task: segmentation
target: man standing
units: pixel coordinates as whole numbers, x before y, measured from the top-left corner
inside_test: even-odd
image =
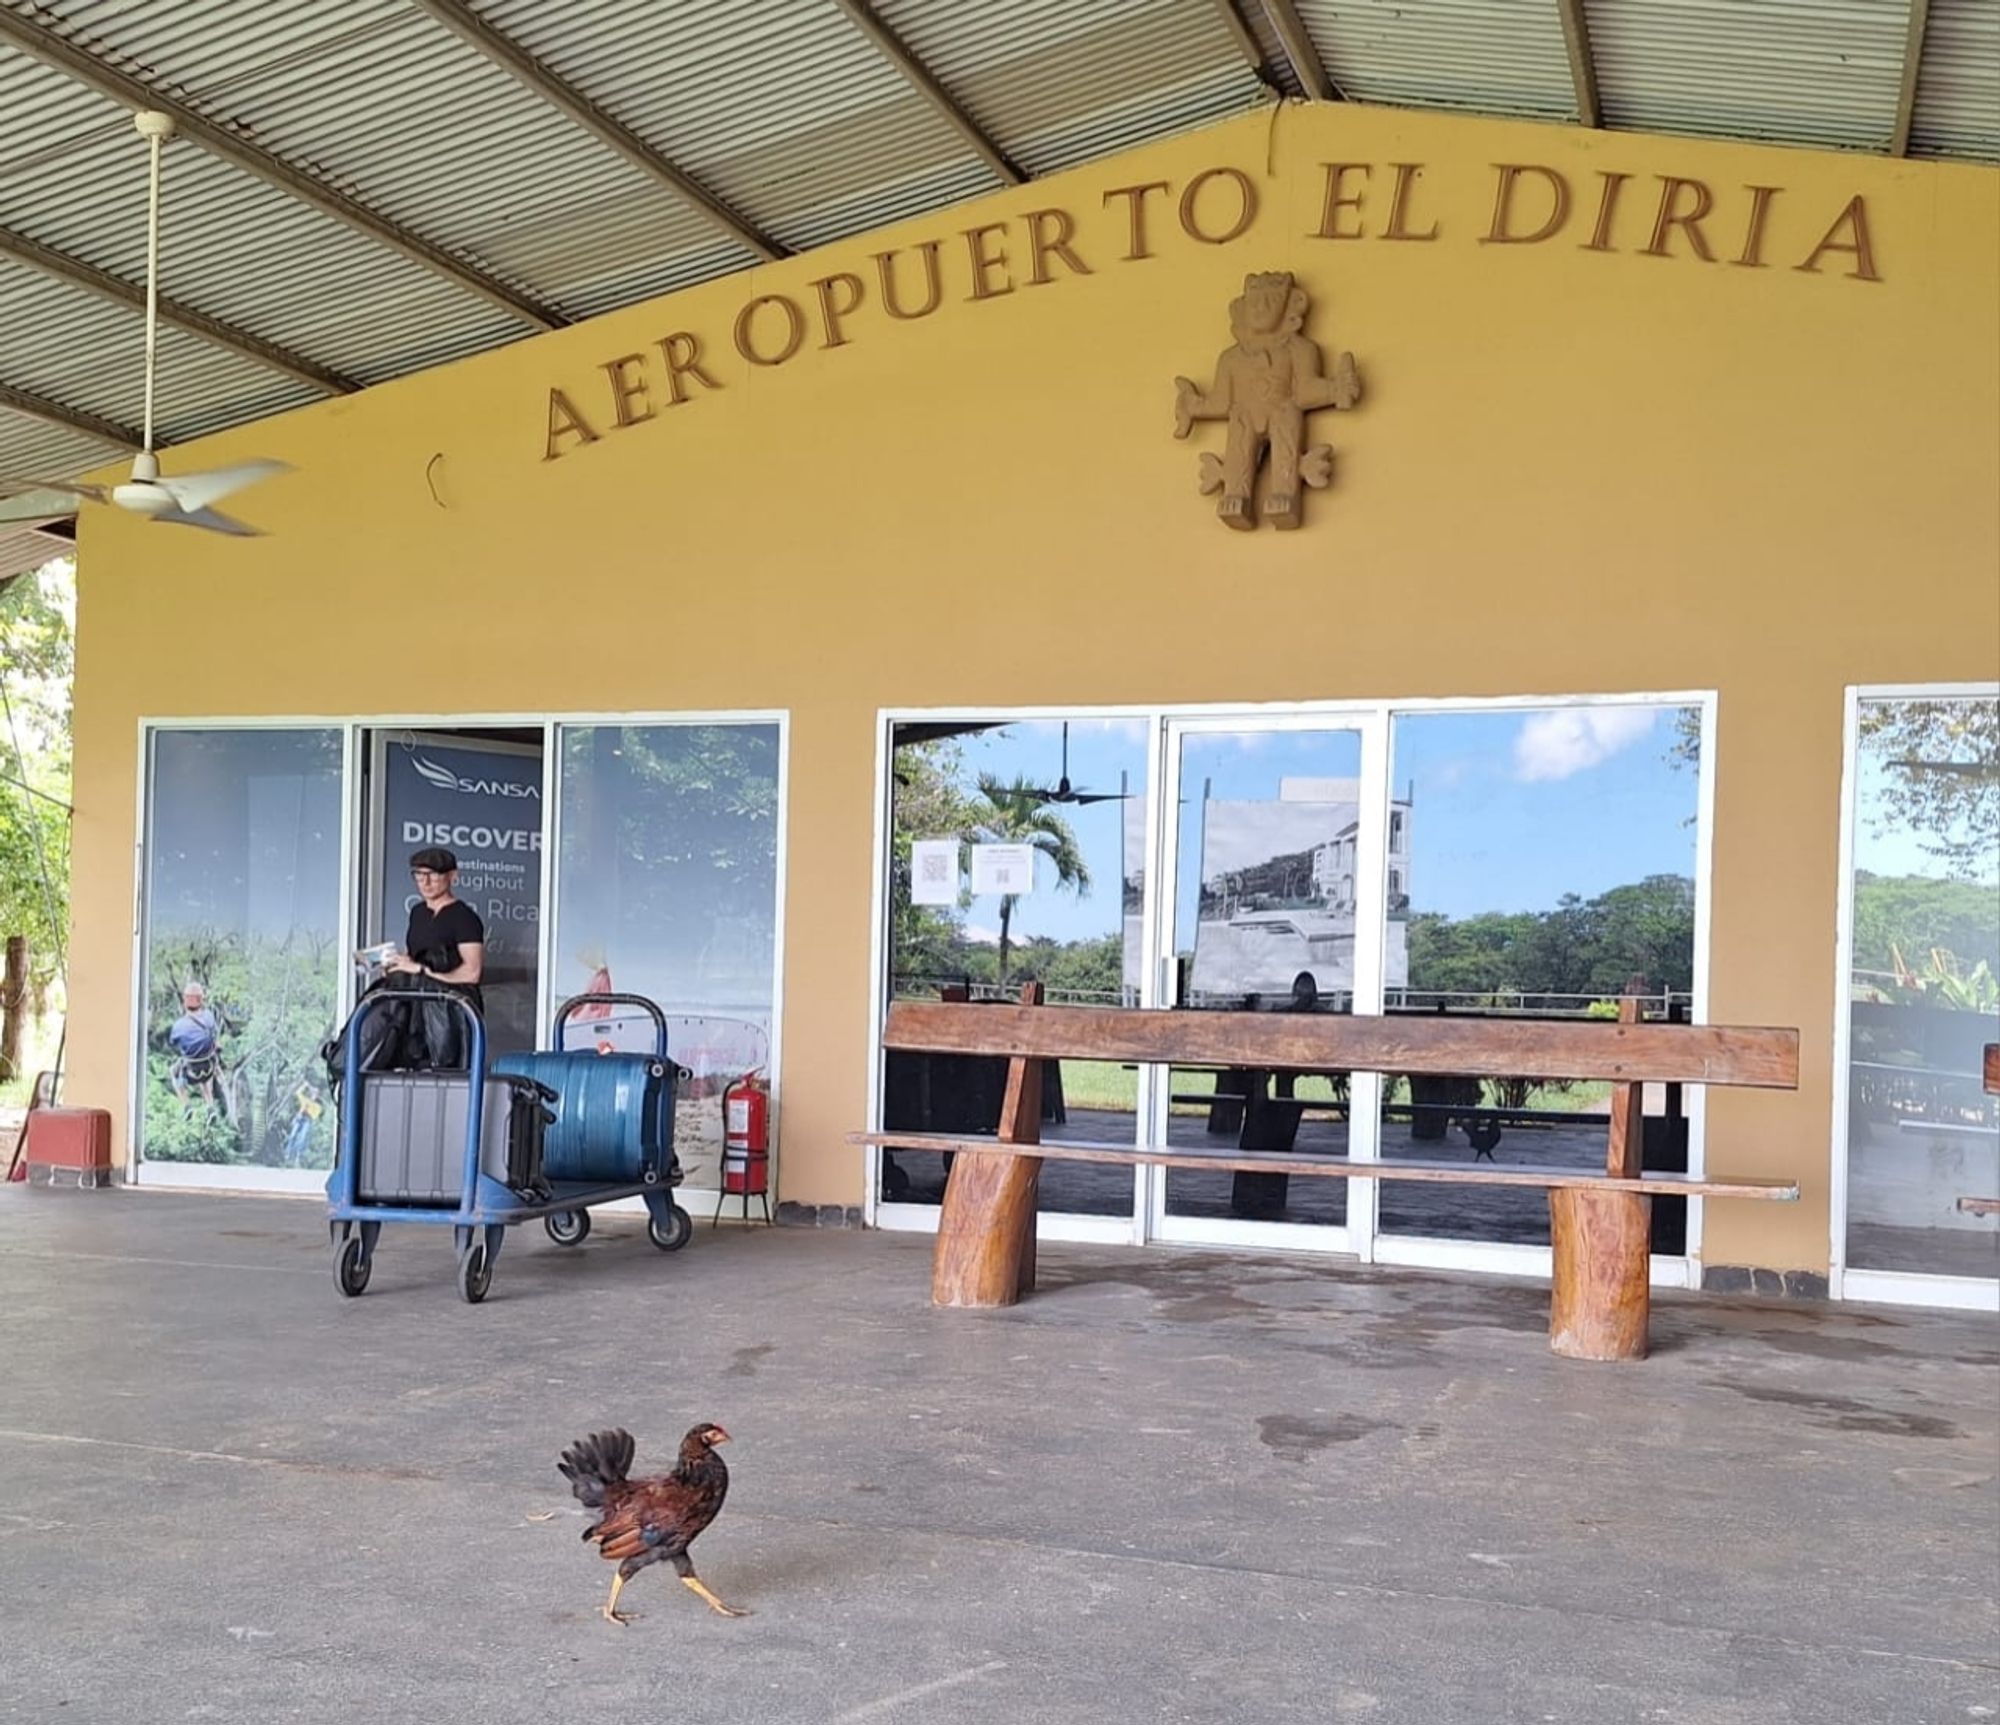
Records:
[[[403,951],[385,961],[384,973],[407,975],[415,988],[439,988],[462,997],[483,1017],[484,924],[476,912],[453,895],[458,863],[453,852],[436,846],[416,851],[410,859],[412,879],[420,900],[410,910]],[[448,1022],[440,1015],[451,1010],[440,1005],[419,1016],[426,1029],[427,1065],[456,1068],[460,1063],[458,1036],[461,1027],[454,1012]]]
[[[204,984],[190,980],[182,991],[183,1012],[168,1029],[167,1041],[176,1056],[170,1069],[170,1081],[185,1113],[193,1094],[201,1094],[212,1112],[216,1107],[215,1080],[218,1056],[219,1025],[215,1013],[208,1006]]]

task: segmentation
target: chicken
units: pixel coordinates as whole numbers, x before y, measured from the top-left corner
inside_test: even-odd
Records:
[[[634,1437],[620,1428],[586,1437],[564,1452],[557,1468],[571,1482],[575,1496],[598,1516],[582,1535],[597,1542],[602,1557],[619,1565],[601,1615],[622,1627],[631,1620],[616,1609],[624,1585],[643,1568],[660,1560],[670,1563],[682,1582],[718,1613],[733,1617],[747,1614],[722,1602],[695,1574],[687,1549],[720,1511],[728,1488],[728,1471],[715,1446],[730,1441],[726,1431],[714,1423],[691,1427],[681,1442],[677,1465],[671,1474],[628,1479],[635,1450]]]

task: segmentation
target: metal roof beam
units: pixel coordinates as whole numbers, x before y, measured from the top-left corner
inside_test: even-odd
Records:
[[[278,345],[163,297],[157,306],[160,321],[331,394],[351,393],[361,387],[357,382]],[[146,298],[144,288],[89,263],[57,251],[14,230],[0,226],[0,255],[115,301],[143,310]]]
[[[1929,12],[1929,0],[1910,0],[1899,91],[1888,154],[1897,157],[1907,156]]]
[[[1260,83],[1281,99],[1286,93],[1265,56],[1260,42],[1242,11],[1243,0],[1214,0],[1215,7],[1228,34]]]
[[[371,238],[539,329],[565,326],[569,319],[420,235],[315,178],[298,167],[151,86],[116,69],[45,26],[0,5],[0,40],[59,70],[108,99],[134,110],[149,109],[170,115],[178,131],[205,150]]]
[[[788,255],[787,249],[762,231],[511,37],[480,17],[462,0],[410,0],[417,7],[568,116],[590,134],[700,210],[711,223],[763,260],[773,261]]]
[[[1587,20],[1583,8],[1584,0],[1557,0],[1571,71],[1579,124],[1594,129],[1602,128],[1602,108]]]
[[[996,174],[1009,184],[1024,184],[1029,176],[1006,156],[866,0],[832,0],[849,19],[951,125]]]
[[[0,406],[68,429],[85,433],[113,445],[136,451],[143,443],[137,430],[77,408],[0,382]]]
[[[1342,94],[1330,79],[1317,49],[1292,0],[1259,0],[1266,17],[1277,36],[1300,86],[1315,100],[1330,101],[1343,99]]]

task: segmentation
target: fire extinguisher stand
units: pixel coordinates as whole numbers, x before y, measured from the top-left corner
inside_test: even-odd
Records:
[[[728,1195],[741,1196],[743,1223],[749,1223],[749,1197],[758,1196],[765,1223],[772,1222],[768,1199],[770,1094],[759,1067],[743,1074],[724,1089],[722,1100],[725,1131],[721,1167],[721,1188],[711,1226],[717,1226]]]

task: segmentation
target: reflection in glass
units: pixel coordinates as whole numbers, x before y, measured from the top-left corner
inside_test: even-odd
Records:
[[[1186,1009],[1345,1013],[1353,1011],[1360,742],[1354,730],[1257,730],[1183,734],[1174,949],[1179,986],[1176,1004]],[[1168,1143],[1188,1150],[1348,1154],[1347,1074],[1175,1067],[1169,1074]],[[1341,1225],[1347,1216],[1345,1180],[1174,1168],[1166,1171],[1166,1209],[1169,1216]],[[1390,975],[1398,975],[1401,951],[1390,951]]]
[[[342,954],[338,951],[342,744],[339,730],[161,730],[152,737],[145,854],[143,1000],[144,1065],[138,1138],[142,1160],[322,1169],[331,1166],[335,1129],[318,1048],[334,1032]]]
[[[1854,824],[1849,1003],[1847,1265],[1858,1269],[1981,1277],[2000,1276],[2000,1220],[1958,1210],[1960,1197],[2000,1197],[2000,1099],[1982,1092],[1982,1046],[2000,1040],[2000,699],[1959,697],[1869,699],[1860,703]]]
[[[1403,981],[1389,978],[1387,1012],[1540,1018],[1615,1017],[1622,993],[1641,994],[1649,1018],[1685,1017],[1693,988],[1699,709],[1599,703],[1554,709],[1402,714],[1393,721],[1391,778],[1401,797],[1403,852],[1391,858],[1390,949],[1406,954]],[[1385,1160],[1602,1169],[1606,1152],[1608,1088],[1600,1085],[1385,1074],[1381,1154]],[[1378,1189],[1382,1232],[1522,1244],[1548,1243],[1547,1196],[1537,1189],[1384,1181]],[[1646,1086],[1645,1167],[1686,1169],[1687,1140],[1679,1087]],[[1685,1250],[1685,1201],[1653,1201],[1654,1251]]]
[[[559,847],[554,879],[555,919],[550,986],[554,1002],[582,993],[634,992],[652,999],[669,1014],[669,1053],[693,1075],[680,1089],[675,1146],[690,1185],[719,1185],[723,1091],[734,1077],[768,1064],[775,989],[780,741],[775,723],[562,726],[560,734]],[[581,1011],[570,1035],[629,1048],[650,1046],[652,1027],[608,1005]]]
[[[1048,1003],[1075,1006],[1136,1005],[1139,997],[1147,729],[1142,720],[1075,719],[901,723],[894,730],[889,905],[890,998],[1014,1000],[1026,982],[1041,982]],[[1006,1060],[891,1052],[884,1059],[884,1128],[974,1134],[997,1132]],[[1047,1069],[1042,1137],[1131,1143],[1135,1135],[1137,1077],[1118,1062],[1064,1061]],[[1130,1217],[1135,1187],[1130,1168],[1049,1161],[1041,1171],[1040,1210]],[[889,1150],[882,1155],[880,1197],[891,1202],[937,1203],[948,1171],[946,1159],[933,1153]],[[1025,847],[1023,890],[998,891],[987,869],[1007,855],[996,847]]]

